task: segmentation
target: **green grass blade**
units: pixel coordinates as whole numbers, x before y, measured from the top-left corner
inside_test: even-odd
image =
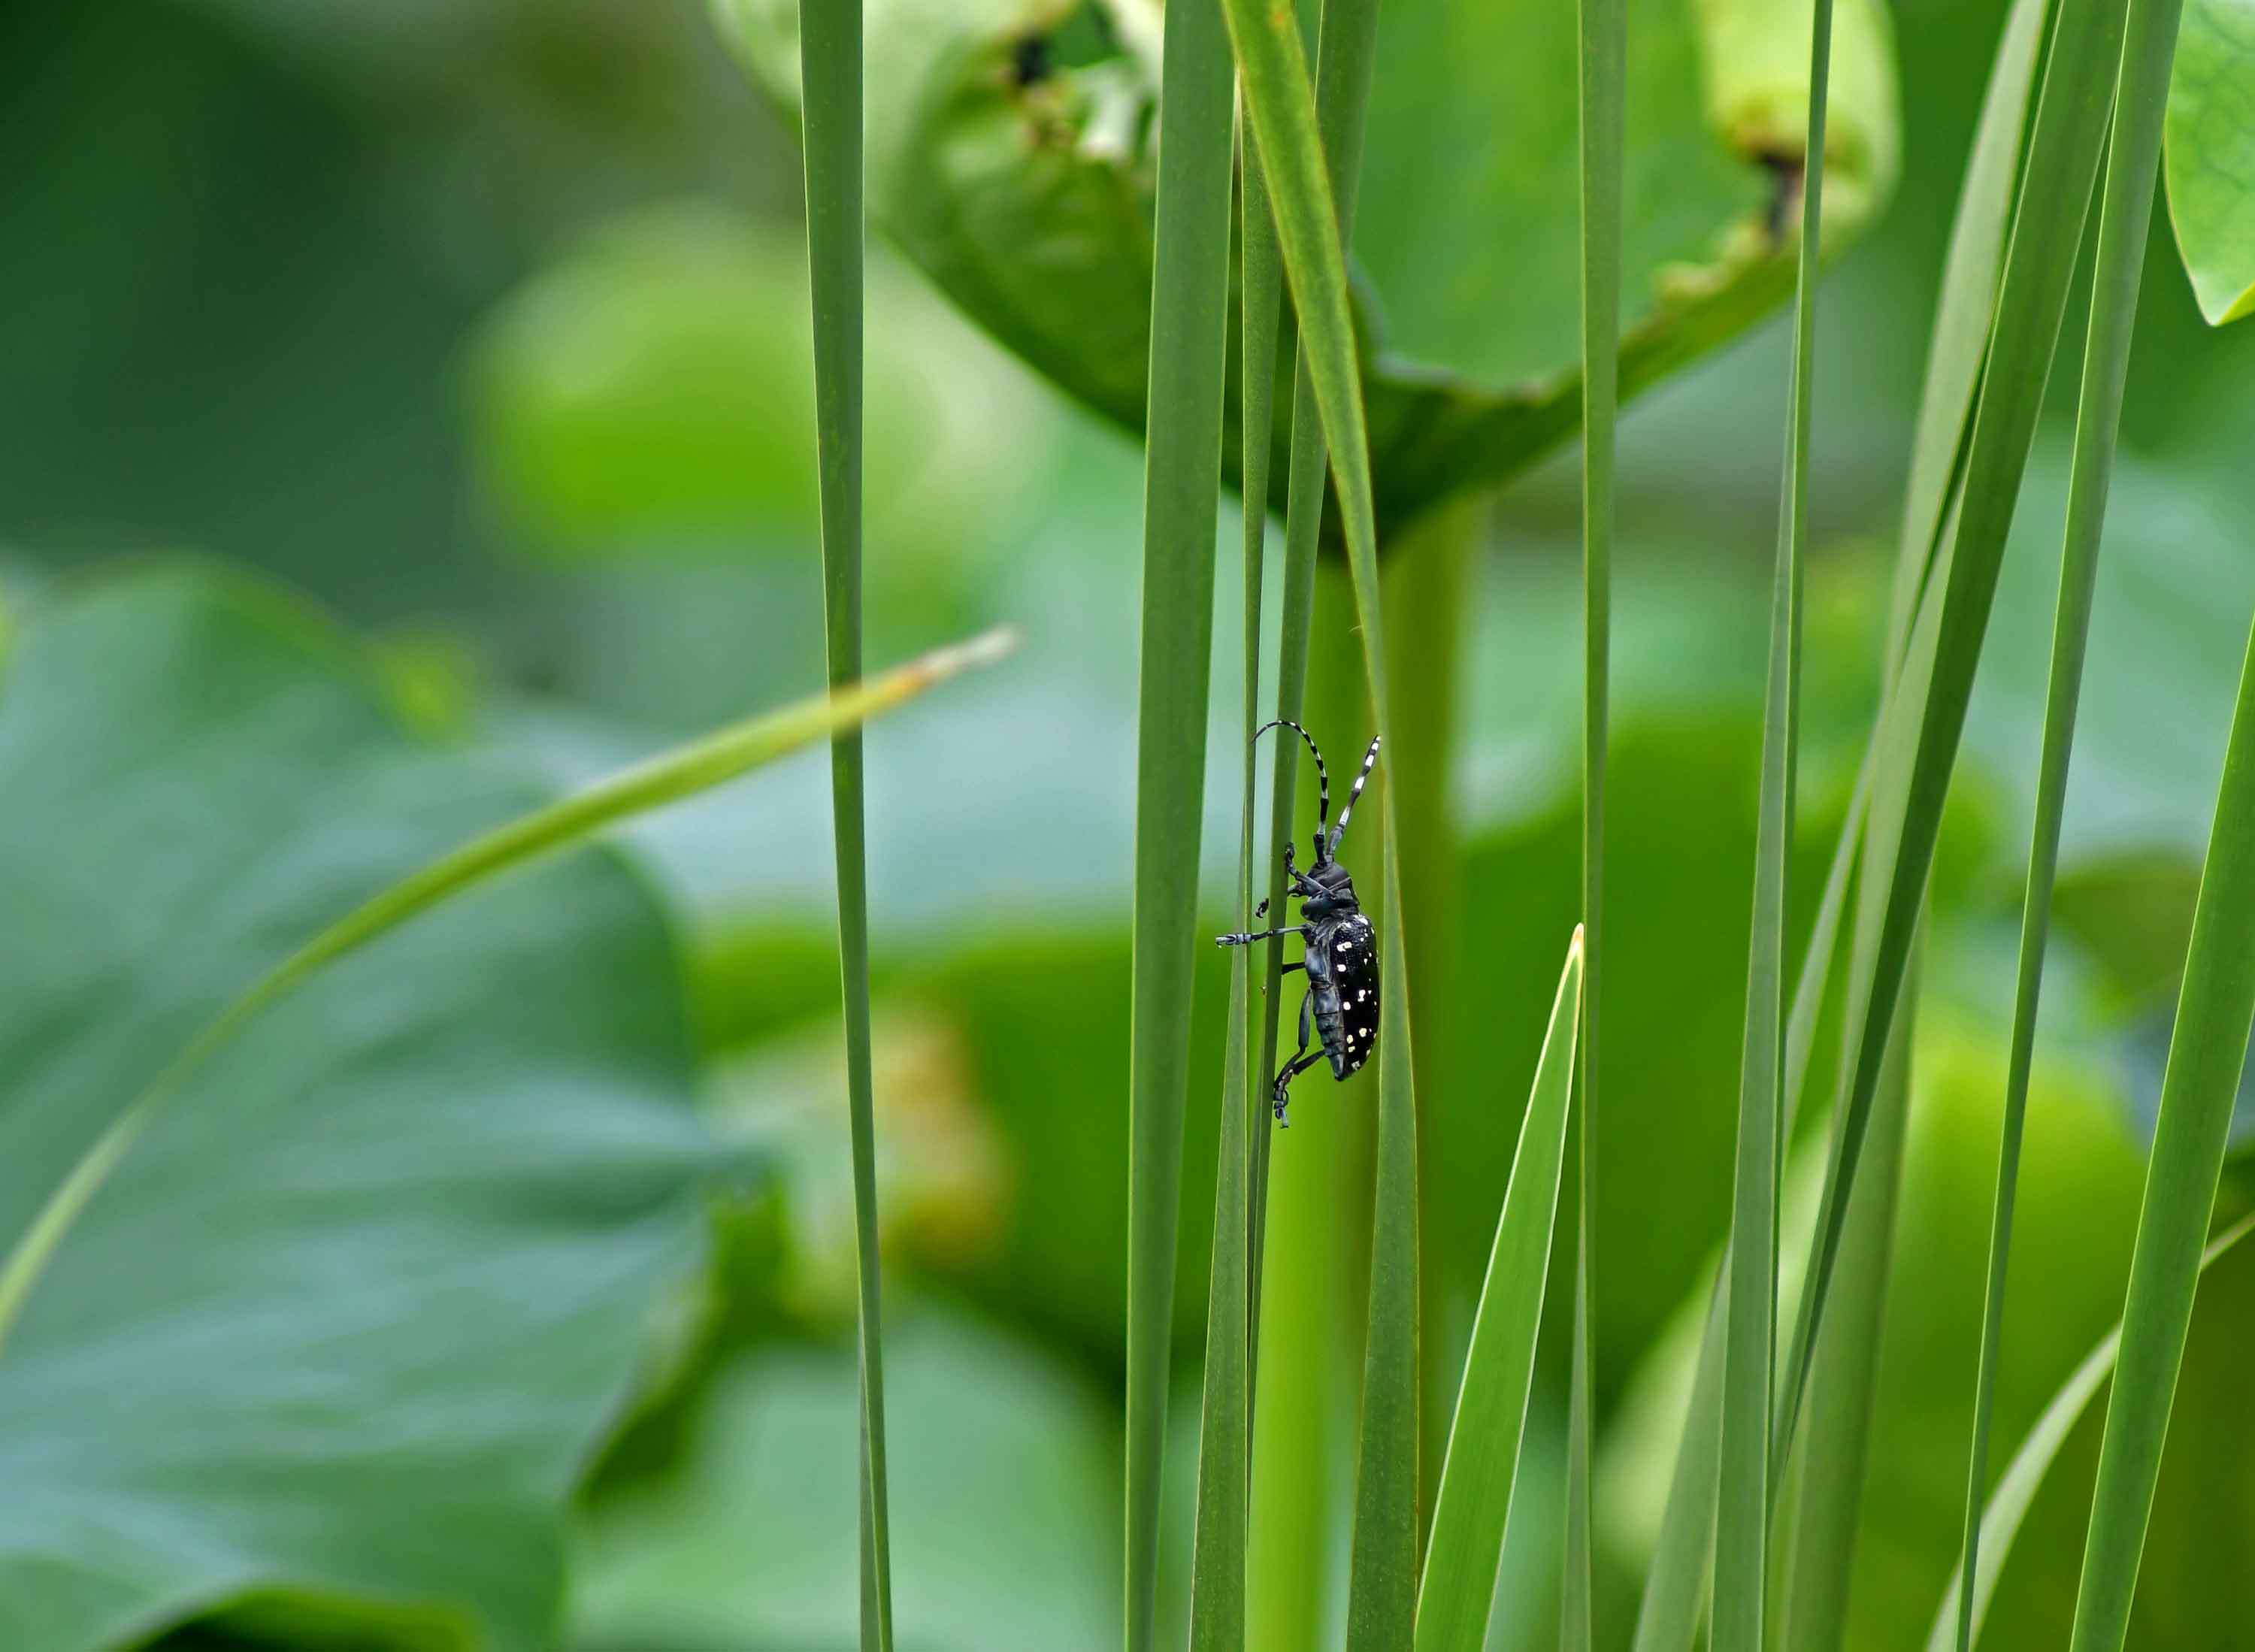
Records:
[[[2210,1219],[2255,1009],[2255,930],[2246,920],[2255,903],[2255,639],[2251,639],[2212,828],[2164,1079],[2124,1317],[2124,1347],[2107,1420],[2076,1613],[2072,1652],[2116,1652],[2124,1643],[2168,1419],[2192,1311],[2201,1247]],[[2106,348],[2125,353],[2158,159],[2160,128],[2179,14],[2179,0],[2134,0],[2122,76],[2095,300],[2108,306]],[[2120,366],[2110,357],[2101,369],[2118,387]],[[2101,348],[2098,318],[2093,315],[2093,353]]]
[[[1244,896],[1249,897],[1258,763],[1253,730],[1258,727],[1263,588],[1275,393],[1282,336],[1282,276],[1265,183],[1250,138],[1243,136],[1240,107],[1240,325],[1242,359],[1241,423],[1245,510],[1244,637],[1246,767],[1243,801]],[[1248,1395],[1256,1388],[1260,1262],[1265,1213],[1269,1134],[1258,1115],[1248,1123],[1247,1310]],[[1261,1004],[1246,1003],[1245,1094],[1249,1106],[1266,1107],[1262,1091],[1276,1033],[1275,1010],[1281,981],[1282,952],[1272,945],[1261,953],[1264,967],[1277,973]],[[1271,910],[1282,910],[1281,840],[1272,848]],[[1303,680],[1307,616],[1302,614],[1298,633]],[[1242,915],[1245,927],[1253,927],[1249,910]],[[1289,811],[1285,810],[1283,825],[1289,837]],[[1312,577],[1312,542],[1306,562]]]
[[[804,7],[800,34],[804,170],[810,262],[828,680],[833,689],[859,679],[861,669],[863,352],[864,269],[862,13],[859,0]],[[861,1641],[865,1652],[890,1652],[892,1627],[871,1037],[863,751],[860,730],[848,728],[832,741],[833,827],[857,1268],[857,1325],[861,1400]]]
[[[1129,1652],[1149,1652],[1155,1641],[1161,1495],[1193,976],[1226,355],[1234,97],[1217,0],[1182,0],[1169,9],[1165,35],[1147,432],[1130,1082],[1131,1134],[1127,1381],[1125,1643]]]
[[[1831,0],[1816,0],[1812,17],[1809,154],[1816,159],[1806,170],[1788,438],[1772,606],[1746,1014],[1743,1044],[1724,1371],[1712,1640],[1718,1652],[1762,1652],[1766,1632],[1769,1512],[1775,1488],[1769,1423],[1774,1381],[1787,995],[1785,968],[1796,764],[1802,566],[1807,532],[1815,287],[1819,272],[1823,143],[1831,39]]]
[[[1584,996],[1584,931],[1577,929],[1567,955],[1525,1114],[1466,1355],[1417,1603],[1415,1637],[1416,1652],[1451,1652],[1483,1646],[1528,1409],[1559,1199]]]
[[[2101,214],[2045,718],[2041,762],[2022,925],[1967,1485],[1962,1570],[1976,1573],[2014,1203],[2051,899],[2095,580],[2161,144],[2162,100],[2178,8],[2175,0],[2132,6]],[[1960,1652],[1970,1652],[1972,1597],[1963,1598],[1958,1642]],[[2158,78],[2158,85],[2136,83],[2139,74]]]
[[[1193,1652],[1241,1652],[1246,1634],[1246,1551],[1250,1448],[1247,1254],[1248,1242],[1247,1156],[1247,1118],[1245,1055],[1249,967],[1243,947],[1234,949],[1222,1091],[1213,1252],[1210,1285],[1191,1587],[1190,1645]],[[1249,878],[1249,826],[1243,869]]]
[[[1889,658],[1899,657],[1939,536],[1973,415],[1992,324],[2050,0],[2015,0],[1996,54],[1953,223],[1914,437],[1900,545]]]
[[[1807,1425],[1795,1465],[1797,1493],[1791,1522],[1779,1524],[1788,1558],[1776,1644],[1790,1652],[1837,1652],[1844,1635],[1850,1579],[1869,1443],[1909,1102],[1909,1063],[1916,998],[1912,991],[1896,1018],[1872,1112],[1865,1169],[1851,1199],[1832,1313],[1817,1341]]]
[[[1719,1463],[1725,1323],[1729,1294],[1728,1252],[1718,1276],[1697,1356],[1686,1421],[1639,1613],[1633,1652],[1678,1652],[1691,1646],[1700,1627],[1713,1534]],[[1787,1032],[1784,1086],[1788,1134],[1805,1081],[1868,808],[1873,762],[1867,756],[1851,798],[1811,928]]]
[[[1250,1545],[1252,1633],[1266,1645],[1296,1652],[1314,1636],[1325,1604],[1307,1582],[1329,1563],[1334,1415],[1329,1384],[1301,1370],[1288,1378],[1287,1415],[1265,1423],[1256,1445],[1257,1521]],[[1317,587],[1320,532],[1327,505],[1327,449],[1307,367],[1295,350],[1275,717],[1304,721],[1311,638],[1320,616]],[[1254,1138],[1252,1282],[1255,1304],[1284,1358],[1332,1359],[1338,1330],[1331,1283],[1296,1269],[1272,1321],[1266,1310],[1263,1261],[1270,1219],[1268,1159],[1275,1139],[1263,1121]],[[1346,73],[1357,12],[1302,0],[1296,15],[1301,40],[1312,46],[1319,26],[1333,44],[1323,49],[1331,69],[1317,88],[1317,128],[1342,213],[1352,214],[1357,172],[1349,161],[1359,150],[1368,78]],[[1319,1148],[1303,1135],[1293,1156],[1292,1187],[1280,1204],[1279,1234],[1301,1257],[1336,1239],[1303,1231],[1309,1223],[1329,1220],[1336,1139]],[[1283,910],[1282,851],[1291,832],[1301,764],[1298,742],[1274,741],[1269,898],[1272,910]],[[1278,1016],[1283,1003],[1282,952],[1272,946],[1268,953],[1259,1085],[1277,1067]],[[1246,144],[1268,199],[1268,179],[1254,138]],[[1270,202],[1268,251],[1282,258]],[[1283,332],[1296,338],[1294,318],[1287,314]]]
[[[1264,1107],[1252,1019],[1247,948],[1233,949],[1230,1011],[1225,1061],[1191,1590],[1191,1644],[1195,1652],[1231,1652],[1244,1646],[1246,1629],[1246,1562],[1251,1450],[1251,1399],[1258,1309],[1249,1273],[1254,1236],[1249,1194],[1251,1142],[1266,1139],[1265,1117],[1248,1115],[1248,1107]],[[1256,158],[1241,151],[1240,288],[1246,510],[1244,527],[1243,770],[1238,901],[1240,927],[1251,930],[1253,862],[1266,515],[1257,502],[1265,499],[1282,282]]]
[[[1381,792],[1383,1014],[1380,1038],[1380,1105],[1370,1297],[1349,1592],[1347,1646],[1395,1650],[1408,1638],[1414,1619],[1417,1562],[1418,1389],[1416,1120],[1395,812],[1391,789]],[[1371,479],[1338,207],[1299,34],[1292,13],[1251,0],[1227,0],[1227,14],[1245,96],[1271,194],[1278,239],[1300,326],[1303,369],[1332,459],[1372,701],[1382,742],[1390,726]],[[1329,0],[1322,25],[1324,80],[1337,88],[1333,154],[1341,180],[1352,179],[1357,165],[1375,17],[1373,0]]]
[[[270,1007],[321,970],[420,915],[487,881],[577,844],[606,827],[704,791],[909,700],[961,671],[1000,658],[1014,643],[1010,632],[996,630],[960,646],[935,651],[855,686],[739,722],[620,771],[601,782],[480,836],[376,895],[315,936],[249,988],[202,1030],[92,1144],[51,1194],[0,1265],[0,1348],[68,1228],[144,1131],[204,1064]]]
[[[1591,1422],[1594,1343],[1595,1128],[1598,1113],[1598,1016],[1604,930],[1605,782],[1609,712],[1611,575],[1619,376],[1626,25],[1625,0],[1580,0],[1578,107],[1583,410],[1584,624],[1582,918],[1585,951],[1584,1017],[1579,1041],[1580,1103],[1576,1146],[1577,1205],[1573,1344],[1570,1371],[1566,1524],[1563,1550],[1561,1645],[1568,1652],[1589,1652],[1594,1632]]]
[[[2016,210],[1979,397],[1950,526],[1913,624],[1904,675],[1886,706],[1867,870],[1885,889],[1868,1000],[1849,1030],[1854,1063],[1834,1138],[1775,1426],[1779,1455],[1790,1442],[1804,1395],[1811,1351],[1823,1317],[1891,1023],[1901,995],[1902,982],[2010,525],[2063,313],[2104,137],[2122,33],[2123,0],[2081,0],[2063,7],[2053,38]]]
[[[1945,505],[1955,480],[1983,370],[2049,0],[2017,0],[1985,97],[1941,285],[1941,302],[1914,439],[1912,472],[1886,671],[1895,676],[1933,551],[1943,534]],[[1719,1279],[1702,1341],[1689,1415],[1638,1619],[1634,1652],[1670,1652],[1690,1646],[1698,1631],[1713,1533],[1725,1319],[1728,1274]],[[1832,862],[1788,1036],[1786,1100],[1789,1110],[1798,1100],[1832,952],[1832,942],[1874,783],[1875,744]]]
[[[1970,1598],[1970,1617],[1976,1639],[2020,1527],[2054,1462],[2085,1410],[2112,1374],[2120,1346],[2120,1325],[2108,1333],[2063,1383],[2029,1431],[1992,1493],[1982,1516],[1981,1538]],[[1957,1637],[1965,1571],[1954,1571],[1925,1642],[1926,1652],[1948,1652]],[[2203,1273],[2255,1230],[2255,1216],[2247,1217],[2218,1235],[2202,1253],[2198,1269]]]

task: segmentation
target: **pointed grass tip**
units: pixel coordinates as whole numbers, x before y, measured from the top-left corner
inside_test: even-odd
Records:
[[[967,670],[995,664],[1015,650],[1022,637],[1016,626],[1001,625],[959,643],[930,651],[903,668],[926,683],[936,683]]]

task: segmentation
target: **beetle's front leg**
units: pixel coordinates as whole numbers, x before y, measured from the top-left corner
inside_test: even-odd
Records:
[[[1305,925],[1294,925],[1260,932],[1235,932],[1216,937],[1216,945],[1226,946],[1248,945],[1257,941],[1290,935],[1301,935],[1304,938],[1306,933]]]

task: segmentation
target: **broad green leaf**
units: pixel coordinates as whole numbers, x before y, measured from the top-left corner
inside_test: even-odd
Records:
[[[1155,1643],[1160,1509],[1192,993],[1226,358],[1234,99],[1219,0],[1177,0],[1163,44],[1170,97],[1163,112],[1150,331],[1145,482],[1131,1048],[1127,1413],[1126,1643],[1130,1652],[1148,1652]]]
[[[2167,94],[2167,162],[2169,207],[2180,252],[2204,317],[2217,326],[2255,313],[2255,0],[2183,0],[2181,33]]]
[[[1579,427],[1578,275],[1570,229],[1577,211],[1574,34],[1569,9],[1524,0],[1497,6],[1453,0],[1389,16],[1378,50],[1389,64],[1371,115],[1373,163],[1390,184],[1355,239],[1374,279],[1375,299],[1359,306],[1379,523],[1391,531],[1453,493],[1504,480],[1573,438]],[[1151,0],[882,0],[870,9],[872,219],[980,325],[1076,397],[1130,429],[1142,429],[1150,282],[1160,8]],[[1771,208],[1803,152],[1798,130],[1759,118],[1774,95],[1797,109],[1806,97],[1802,69],[1703,86],[1703,66],[1722,61],[1720,26],[1806,62],[1808,7],[1794,0],[1728,8],[1714,25],[1685,0],[1639,0],[1628,102],[1630,152],[1640,157],[1628,202],[1621,384],[1633,394],[1744,328],[1790,290]],[[1868,220],[1891,191],[1897,139],[1892,43],[1883,5],[1844,4],[1842,61],[1854,56],[1830,147],[1840,241]],[[721,23],[758,81],[788,108],[795,102],[795,0],[714,0]],[[1382,306],[1408,357],[1390,350],[1377,318]],[[1463,158],[1448,168],[1429,164],[1437,146]]]
[[[2121,1331],[2118,1325],[2070,1374],[2031,1427],[1989,1495],[1981,1516],[1981,1536],[1970,1601],[1961,1601],[1965,1573],[1962,1566],[1954,1572],[1925,1642],[1927,1652],[1945,1652],[1957,1642],[1963,1614],[1970,1613],[1972,1636],[1977,1640],[1997,1584],[2034,1498],[2075,1427],[2112,1374],[2120,1350]],[[2202,1274],[2255,1229],[2255,1218],[2249,1217],[2220,1234],[2202,1253],[2199,1267]]]
[[[690,1108],[693,1061],[667,924],[636,878],[610,855],[585,855],[467,901],[306,982],[191,1079],[56,1247],[0,1353],[0,1643],[61,1652],[133,1644],[200,1611],[244,1601],[319,1620],[342,1635],[414,1633],[429,1647],[544,1647],[559,1597],[562,1498],[628,1385],[655,1292],[696,1250],[696,1178],[711,1157]],[[11,916],[0,961],[0,1232],[21,1256],[26,1229],[81,1155],[190,1037],[290,946],[359,899],[538,798],[505,763],[418,746],[396,726],[362,654],[266,590],[169,571],[107,582],[32,617],[0,705],[0,901]]]
[[[10,1170],[0,1184],[0,1455],[19,1458],[0,1560],[35,1644],[94,1648],[232,1599],[287,1613],[426,1619],[439,1644],[537,1645],[553,1608],[555,1505],[622,1389],[650,1286],[687,1256],[704,1138],[676,1108],[688,1060],[671,952],[634,883],[599,860],[393,933],[483,882],[636,813],[709,787],[911,695],[992,650],[934,656],[848,692],[727,729],[480,833],[526,792],[492,764],[416,748],[392,724],[369,664],[266,592],[174,573],[115,582],[41,620],[16,660],[0,721],[0,764],[12,798],[0,861],[27,943],[9,953],[20,1019],[0,1031],[19,1079],[0,1104]],[[363,894],[368,897],[283,957],[292,940]],[[87,1485],[114,1486],[114,1502],[89,1514]],[[297,1436],[270,1426],[283,1408],[303,1413]]]
[[[825,606],[826,673],[832,693],[860,680],[862,670],[864,264],[862,13],[859,2],[815,5],[801,30],[802,107]],[[857,726],[832,735],[832,823],[855,1227],[861,1416],[860,1445],[861,1640],[864,1652],[889,1652],[893,1643],[869,984],[869,935],[862,739]]]
[[[1419,1652],[1446,1652],[1484,1644],[1526,1420],[1549,1266],[1577,1060],[1577,1037],[1584,997],[1584,935],[1578,928],[1568,953],[1535,1076],[1465,1360],[1417,1603],[1415,1644]]]
[[[2022,916],[2008,1076],[1990,1246],[1987,1284],[1963,1522],[1965,1556],[1960,1570],[1978,1575],[1982,1501],[2004,1321],[2006,1272],[2054,882],[2097,571],[2162,140],[2163,109],[2176,0],[2135,6],[2118,88],[2101,209],[2044,728],[2042,757]],[[1968,1596],[1959,1629],[1958,1652],[1971,1652],[1972,1612]]]

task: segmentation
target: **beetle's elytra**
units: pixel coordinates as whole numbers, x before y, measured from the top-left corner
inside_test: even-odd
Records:
[[[1290,841],[1283,852],[1289,897],[1301,901],[1303,923],[1261,932],[1219,936],[1218,945],[1236,946],[1296,934],[1305,942],[1303,960],[1283,965],[1285,972],[1304,968],[1310,986],[1300,1013],[1298,1051],[1279,1071],[1272,1088],[1272,1107],[1279,1125],[1286,1123],[1287,1092],[1294,1077],[1327,1057],[1336,1079],[1343,1079],[1366,1064],[1375,1047],[1380,1009],[1380,971],[1374,931],[1360,907],[1347,871],[1336,853],[1379,756],[1380,741],[1374,736],[1335,827],[1329,825],[1328,775],[1318,747],[1304,728],[1281,719],[1263,726],[1254,737],[1279,726],[1292,728],[1307,744],[1315,760],[1320,790],[1314,863],[1305,874],[1297,870]],[[1310,1051],[1311,1032],[1321,1038],[1321,1050]]]

